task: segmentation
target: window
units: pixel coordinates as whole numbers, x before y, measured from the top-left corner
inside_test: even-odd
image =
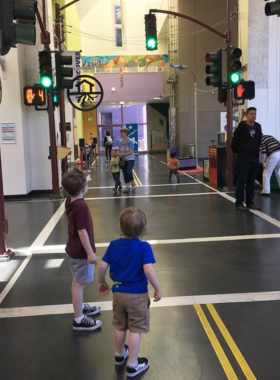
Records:
[[[116,26],[115,31],[115,46],[118,47],[122,47],[122,30],[121,28],[117,28]]]
[[[114,20],[115,38],[115,47],[121,47],[123,46],[122,35],[122,23],[121,6],[119,5],[114,5]]]
[[[115,24],[120,25],[121,25],[121,9],[120,5],[115,5]]]

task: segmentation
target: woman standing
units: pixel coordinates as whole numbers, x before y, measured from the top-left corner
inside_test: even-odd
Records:
[[[125,161],[125,165],[122,169],[125,183],[126,187],[123,191],[123,193],[128,193],[130,192],[130,188],[129,186],[131,182],[132,191],[133,193],[136,189],[134,179],[132,173],[132,171],[134,167],[135,158],[134,151],[134,145],[133,140],[128,137],[129,131],[130,130],[126,128],[122,128],[121,130],[120,128],[121,139],[119,143],[119,155],[121,158],[122,156]]]
[[[113,145],[113,140],[111,135],[109,131],[106,131],[106,134],[104,138],[104,146],[106,154],[106,158],[108,162],[109,161],[111,160],[111,152]]]

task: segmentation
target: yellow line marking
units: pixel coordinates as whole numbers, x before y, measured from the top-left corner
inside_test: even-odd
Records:
[[[133,173],[135,180],[137,184],[137,185],[142,186],[142,184],[139,178],[133,168]]]
[[[136,170],[132,170],[134,171],[134,174],[136,178],[139,185],[140,187],[142,184],[138,176],[135,171]]]
[[[194,307],[200,320],[205,331],[210,341],[219,360],[229,380],[238,380],[238,378],[235,373],[225,353],[213,331],[200,305],[195,303]]]
[[[218,327],[220,331],[232,352],[239,365],[247,379],[250,380],[256,380],[256,378],[250,368],[240,351],[237,346],[227,329],[217,312],[212,304],[206,304],[207,307]]]
[[[138,185],[139,187],[139,184],[138,184],[136,176],[134,170],[132,172],[134,180],[137,186]]]

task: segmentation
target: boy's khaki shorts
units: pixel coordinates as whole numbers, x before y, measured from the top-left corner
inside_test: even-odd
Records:
[[[139,333],[145,333],[149,332],[150,310],[149,308],[150,304],[149,293],[135,294],[114,292],[113,297],[113,318],[112,323],[116,330],[123,331],[129,330],[130,332]]]

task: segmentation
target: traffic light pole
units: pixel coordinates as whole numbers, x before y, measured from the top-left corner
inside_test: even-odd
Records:
[[[52,180],[52,198],[60,198],[61,196],[59,190],[58,168],[57,163],[57,152],[55,131],[54,110],[54,103],[52,93],[52,91],[48,91],[48,105],[49,127],[50,140],[51,156]],[[43,22],[37,9],[36,15],[40,26],[41,32],[41,42],[46,49],[50,49],[50,35],[46,28],[46,17],[45,0],[43,0],[42,6],[43,14]]]
[[[230,87],[228,83],[227,92],[227,169],[226,174],[227,184],[227,188],[233,187],[233,154],[231,149],[232,135],[232,124],[233,120],[232,113],[232,91]],[[160,13],[169,14],[178,17],[184,18],[195,23],[200,25],[221,37],[226,40],[228,51],[231,44],[231,38],[230,15],[230,9],[231,1],[227,0],[227,32],[223,33],[207,24],[199,20],[189,16],[176,12],[166,10],[150,9],[149,13]]]
[[[0,154],[0,261],[9,261],[14,253],[11,250],[7,249],[6,240],[6,236],[8,233],[8,222],[5,218],[4,201],[3,183],[2,174],[1,155],[1,151]]]
[[[61,142],[62,146],[66,147],[67,144],[66,131],[65,106],[65,99],[64,90],[60,90],[62,91],[59,91],[59,100],[60,118],[60,122]],[[59,45],[59,50],[61,53],[62,49],[61,34],[60,17],[61,11],[80,0],[75,0],[70,3],[61,7],[59,3],[55,3],[55,7],[56,27],[56,35],[58,39]],[[68,169],[67,161],[67,157],[65,157],[62,161],[62,173],[65,173]]]

